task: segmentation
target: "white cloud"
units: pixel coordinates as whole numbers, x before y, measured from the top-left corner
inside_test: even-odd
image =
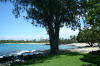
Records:
[[[48,39],[50,37],[48,36],[46,31],[44,31],[44,32],[39,34],[35,36],[34,35],[34,39],[38,39],[36,40],[43,39]]]
[[[71,35],[77,35],[79,32],[79,30],[76,30],[74,31],[69,28],[64,28],[66,27],[62,28],[61,27],[60,34],[60,38],[65,38],[63,39],[68,38],[70,38]]]
[[[1,39],[4,40],[14,40],[12,39],[17,40],[27,40],[38,39],[36,40],[42,39],[46,39],[50,36],[48,36],[46,31],[42,31],[44,32],[41,32],[38,34],[34,36],[0,36],[0,41]],[[76,30],[74,31],[69,28],[64,27],[60,29],[60,38],[65,38],[63,39],[68,38],[70,38],[70,35],[77,35],[79,31],[80,30]]]

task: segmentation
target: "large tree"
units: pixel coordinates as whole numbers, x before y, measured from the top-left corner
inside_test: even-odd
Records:
[[[88,6],[87,10],[88,10],[87,14],[88,13],[87,19],[87,23],[91,26],[90,27],[96,30],[95,33],[97,30],[97,34],[95,36],[97,35],[98,39],[97,40],[99,41],[96,41],[100,43],[100,0],[88,0],[87,4]]]
[[[15,7],[13,10],[13,12],[17,18],[18,17],[20,16],[22,12],[26,13],[25,17],[27,18],[25,19],[31,19],[33,25],[38,25],[45,28],[47,30],[49,37],[50,41],[51,53],[57,53],[58,49],[59,50],[58,46],[59,34],[60,27],[66,26],[71,28],[74,29],[75,29],[80,26],[79,16],[82,15],[80,16],[84,15],[82,14],[85,10],[81,8],[81,4],[82,5],[84,4],[82,3],[86,1],[82,1],[81,3],[81,0],[9,0],[10,2],[12,2]],[[6,1],[8,1],[8,0],[5,0]],[[3,1],[3,0],[0,0],[2,1]]]
[[[86,20],[87,25],[89,28],[82,30],[79,32],[78,37],[77,39],[81,42],[88,42],[90,46],[93,46],[94,41],[96,43],[100,43],[100,0],[87,0],[86,2],[88,3],[84,4],[87,8],[85,8],[86,12],[85,10]]]

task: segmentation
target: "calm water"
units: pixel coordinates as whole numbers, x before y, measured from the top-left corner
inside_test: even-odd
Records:
[[[38,50],[45,50],[50,49],[50,46],[48,45],[34,44],[0,44],[0,56],[5,55],[7,55],[20,52],[22,51],[26,51],[29,50],[27,51]],[[62,49],[73,48],[77,48],[77,47],[69,45],[59,45],[59,48]]]

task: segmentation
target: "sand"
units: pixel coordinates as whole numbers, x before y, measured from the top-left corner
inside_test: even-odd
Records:
[[[85,43],[73,43],[68,45],[71,45],[76,46],[80,48],[70,49],[66,49],[73,52],[75,52],[88,53],[92,51],[96,51],[99,50],[99,47],[89,47],[89,45]],[[97,46],[97,44],[93,45],[96,46]]]

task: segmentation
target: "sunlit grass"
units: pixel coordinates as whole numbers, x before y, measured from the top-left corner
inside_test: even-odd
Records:
[[[98,66],[100,61],[100,57],[99,56],[91,55],[77,53],[69,52],[64,53],[66,52],[63,53],[58,55],[52,55],[44,56],[37,58],[28,60],[23,63],[13,63],[12,66]],[[96,60],[93,60],[94,59]]]

